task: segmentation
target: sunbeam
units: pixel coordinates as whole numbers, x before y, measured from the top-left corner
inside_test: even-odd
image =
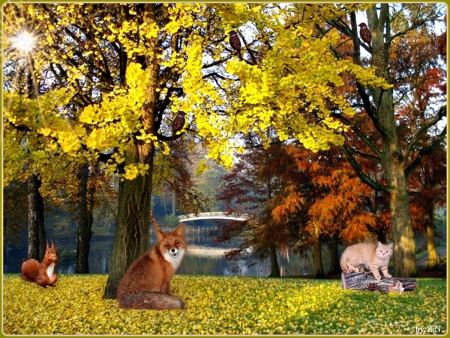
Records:
[[[11,46],[16,49],[22,52],[27,54],[31,52],[36,46],[36,36],[33,34],[27,31],[21,31],[16,35],[11,38]]]

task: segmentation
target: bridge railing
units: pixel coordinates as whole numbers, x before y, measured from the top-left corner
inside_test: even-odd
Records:
[[[193,218],[212,218],[210,219],[219,218],[228,218],[233,219],[231,218],[240,219],[248,219],[250,215],[246,214],[229,213],[221,212],[204,212],[196,214],[194,213],[183,215],[179,215],[178,218],[179,221],[186,220]]]

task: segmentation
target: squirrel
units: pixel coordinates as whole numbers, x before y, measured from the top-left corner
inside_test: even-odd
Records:
[[[45,288],[49,285],[54,287],[57,280],[57,276],[54,269],[57,264],[57,260],[56,249],[52,240],[52,245],[50,248],[46,242],[46,248],[45,255],[41,264],[37,260],[33,259],[26,260],[22,265],[21,270],[23,279],[30,282],[34,282],[39,285]]]

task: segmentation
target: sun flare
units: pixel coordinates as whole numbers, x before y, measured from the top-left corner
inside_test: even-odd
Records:
[[[33,34],[27,31],[22,31],[18,33],[18,34],[11,38],[11,46],[16,49],[24,53],[30,53],[36,46],[36,36]]]

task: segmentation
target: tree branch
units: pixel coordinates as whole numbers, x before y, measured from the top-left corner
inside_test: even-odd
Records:
[[[378,161],[381,156],[380,152],[373,142],[367,137],[365,133],[364,133],[357,127],[351,123],[343,116],[339,114],[332,114],[332,116],[338,119],[343,122],[351,128],[355,133],[378,157],[373,156],[374,160]]]
[[[203,65],[202,69],[206,69],[217,66],[218,65],[222,64],[226,61],[230,59],[230,57],[229,57],[225,59],[221,59],[208,64]]]
[[[233,79],[225,77],[226,76],[221,75],[216,72],[213,72],[209,73],[203,76],[202,78],[205,79],[209,77],[217,77],[223,80],[233,80]]]
[[[418,28],[423,25],[428,21],[424,19],[422,19],[422,20],[414,22],[413,23],[412,25],[401,31],[391,36],[386,42],[388,44],[389,44],[396,38],[400,36],[404,36],[405,35],[409,32],[413,30]]]
[[[370,154],[361,152],[352,148],[349,148],[349,152],[350,151],[352,155],[355,155],[366,159],[377,163],[380,163],[380,157],[375,156]]]
[[[442,117],[446,116],[446,112],[447,106],[442,106],[439,110],[437,115],[435,116],[416,131],[411,140],[410,140],[404,156],[407,159],[410,155],[414,147],[417,143],[422,137],[429,129],[431,127],[437,123],[442,119]]]
[[[339,148],[343,151],[343,152],[348,162],[350,163],[354,170],[357,175],[361,180],[363,182],[376,191],[387,191],[388,187],[382,184],[377,182],[371,178],[371,177],[364,173],[361,167],[353,155],[353,150],[345,144]]]
[[[446,130],[446,126],[441,133],[436,137],[430,145],[422,148],[414,160],[405,170],[405,175],[407,179],[421,163],[423,158],[429,154],[430,154],[437,150],[440,145],[445,141],[447,133]]]

